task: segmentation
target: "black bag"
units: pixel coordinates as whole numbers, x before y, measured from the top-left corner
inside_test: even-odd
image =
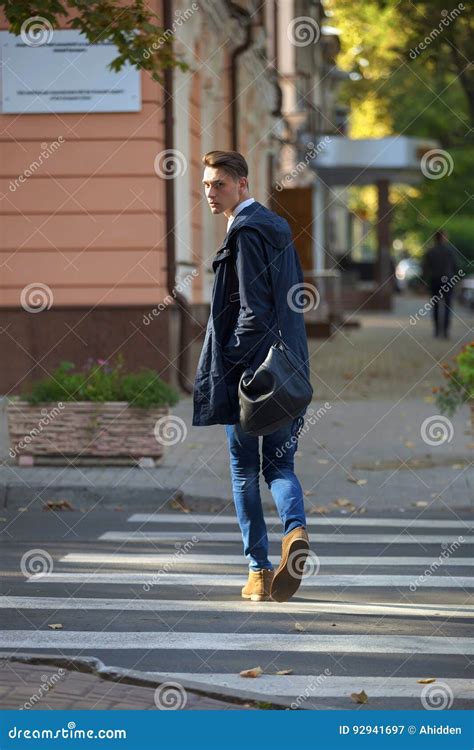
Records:
[[[280,338],[272,345],[265,359],[255,372],[249,367],[242,373],[239,383],[238,391],[240,410],[240,425],[245,432],[256,436],[271,434],[297,417],[301,420],[299,430],[303,420],[301,414],[312,400],[313,389],[306,375],[303,362],[287,346],[282,338],[271,268],[268,265]]]

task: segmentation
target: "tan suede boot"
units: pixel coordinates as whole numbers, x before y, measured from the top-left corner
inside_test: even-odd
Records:
[[[301,526],[294,529],[283,537],[282,542],[282,554],[280,563],[273,577],[271,589],[271,598],[276,601],[281,602],[287,601],[299,588],[303,574],[304,564],[309,551],[309,540],[305,527]]]
[[[258,571],[249,570],[248,580],[246,585],[241,590],[241,596],[252,601],[264,601],[270,598],[271,585],[274,573],[274,570],[268,569],[256,570]]]

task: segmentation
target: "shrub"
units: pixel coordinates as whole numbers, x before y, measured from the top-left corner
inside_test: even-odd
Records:
[[[470,342],[463,347],[456,357],[453,358],[454,366],[450,366],[447,362],[442,365],[443,373],[447,381],[445,387],[434,389],[437,394],[437,403],[442,412],[451,415],[464,403],[469,400],[474,398],[474,342]]]
[[[89,358],[81,370],[77,370],[74,363],[63,360],[51,375],[35,382],[28,391],[22,392],[22,398],[32,404],[49,402],[91,401],[95,402],[116,401],[128,401],[131,406],[146,408],[150,407],[173,406],[180,400],[178,392],[161,379],[154,370],[142,367],[136,372],[124,372],[125,362],[119,353],[116,364],[112,365],[108,360]]]

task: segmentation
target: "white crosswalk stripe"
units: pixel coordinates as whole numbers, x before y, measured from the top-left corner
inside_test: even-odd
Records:
[[[168,586],[223,587],[242,587],[246,582],[246,576],[222,573],[214,575],[208,574],[181,574],[177,572],[165,573],[157,573],[155,577],[147,573],[132,573],[112,572],[108,573],[92,572],[88,573],[82,572],[60,573],[53,572],[48,574],[40,573],[32,575],[27,579],[29,583],[40,583],[49,584],[53,583],[134,584],[142,585],[151,583]],[[373,576],[365,574],[351,575],[317,575],[302,579],[302,588],[318,589],[322,587],[395,587],[400,588],[409,587],[414,581],[413,576],[393,575],[379,575]],[[428,588],[474,588],[474,577],[456,576],[437,576],[431,575],[417,585]]]
[[[0,596],[2,619],[10,610],[24,613],[21,628],[0,630],[0,650],[68,655],[95,656],[120,669],[139,669],[146,677],[198,684],[215,691],[222,687],[263,699],[280,698],[308,709],[315,704],[352,708],[350,693],[364,689],[371,700],[408,701],[403,707],[415,708],[425,686],[417,680],[435,675],[437,683],[447,685],[455,708],[472,694],[474,683],[465,667],[474,654],[474,640],[466,630],[474,612],[470,591],[473,587],[470,521],[460,519],[329,517],[309,518],[308,526],[312,549],[318,556],[319,572],[306,576],[296,596],[288,602],[252,602],[241,599],[240,588],[246,580],[246,563],[235,516],[173,513],[135,513],[121,525],[99,534],[88,552],[68,540],[69,550],[54,555],[53,571],[24,576],[11,594]],[[279,518],[267,517],[271,562],[277,567],[281,538]],[[259,679],[245,680],[238,673],[260,663],[264,671]],[[64,628],[52,631],[47,623],[60,622]],[[180,542],[194,540],[189,552]],[[331,554],[319,554],[318,545],[329,545],[322,550]],[[291,673],[279,675],[275,671],[288,668]]]
[[[382,528],[380,527],[410,529],[414,528],[445,529],[456,529],[468,531],[472,531],[473,526],[472,522],[460,519],[456,520],[435,520],[373,517],[369,518],[336,516],[332,517],[320,515],[316,517],[307,517],[307,528],[324,526],[345,527],[355,527],[360,526]],[[208,514],[182,513],[178,515],[174,513],[158,513],[152,514],[137,513],[126,519],[130,523],[157,523],[164,524],[168,523],[214,525],[224,524],[237,525],[237,519],[235,515],[221,514]],[[276,525],[281,525],[280,519],[274,515],[265,517],[267,526]]]
[[[290,697],[297,696],[304,697],[309,685],[316,683],[318,696],[331,697],[349,696],[354,690],[354,677],[339,677],[320,675],[293,676],[283,682],[282,676],[264,674],[259,677],[258,684],[260,693],[265,696],[277,695]],[[411,678],[392,677],[388,678],[366,677],[357,677],[357,691],[363,690],[372,697],[411,698],[420,698],[424,685]],[[225,673],[214,673],[207,677],[209,685],[213,687],[224,687],[238,689],[242,689],[242,678],[238,675],[232,675]],[[474,680],[458,678],[449,681],[449,685],[458,698],[472,699],[474,688]],[[168,672],[155,674],[175,682],[180,682],[184,680],[191,680],[196,676],[191,673]]]
[[[389,544],[416,544],[420,545],[435,544],[451,544],[459,542],[459,537],[451,534],[441,535],[417,535],[408,532],[395,534],[342,534],[337,533],[329,534],[310,534],[313,544],[374,544],[378,543]],[[199,529],[195,531],[181,531],[169,529],[165,531],[142,531],[120,532],[112,531],[103,533],[99,539],[106,541],[147,541],[154,542],[174,540],[191,540],[191,535],[198,541],[221,542],[237,542],[241,540],[240,532],[234,531],[229,532],[225,531],[210,532]],[[281,533],[271,532],[267,535],[270,542],[279,542],[281,538]],[[474,537],[463,537],[466,543],[472,544]]]
[[[405,604],[369,603],[361,602],[354,603],[298,601],[294,600],[286,603],[268,602],[250,602],[243,600],[224,601],[191,599],[169,600],[153,600],[118,598],[77,597],[1,596],[0,601],[0,608],[59,610],[97,610],[179,612],[257,612],[283,614],[315,614],[319,613],[365,615],[392,615],[418,617],[463,618],[474,618],[474,606],[459,607],[455,605],[424,604],[416,606]]]
[[[246,634],[227,632],[187,632],[185,639],[181,632],[139,632],[131,631],[109,632],[78,631],[66,632],[61,630],[57,632],[44,631],[18,630],[14,631],[2,631],[0,637],[0,648],[69,648],[134,649],[213,650],[240,651],[265,651],[315,653],[361,653],[446,654],[474,655],[474,638],[414,636],[346,635],[309,635],[301,633],[284,635],[272,633]]]
[[[69,553],[60,559],[61,562],[93,565],[100,564],[141,567],[160,567],[166,565],[173,565],[177,563],[176,555],[166,554],[145,554],[113,553],[105,554],[83,553]],[[317,556],[322,570],[327,566],[374,567],[391,566],[400,567],[417,565],[421,567],[433,565],[433,557],[402,556],[404,557],[388,556],[375,557],[367,556],[350,556],[344,555],[343,557],[329,556]],[[204,565],[242,566],[242,555],[208,554],[197,554],[187,553],[181,564],[186,565]],[[459,558],[447,557],[443,562],[443,567],[448,566],[474,566],[474,559],[466,557]],[[277,566],[280,558],[275,555],[270,555],[269,558],[273,565]]]

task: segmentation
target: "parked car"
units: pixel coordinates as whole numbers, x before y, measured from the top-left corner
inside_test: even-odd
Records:
[[[407,258],[402,260],[396,265],[395,274],[400,290],[403,291],[410,289],[415,290],[419,289],[422,283],[422,272],[421,263],[417,260],[413,258]]]
[[[471,309],[474,309],[474,275],[463,278],[458,287],[458,299],[459,303]]]

